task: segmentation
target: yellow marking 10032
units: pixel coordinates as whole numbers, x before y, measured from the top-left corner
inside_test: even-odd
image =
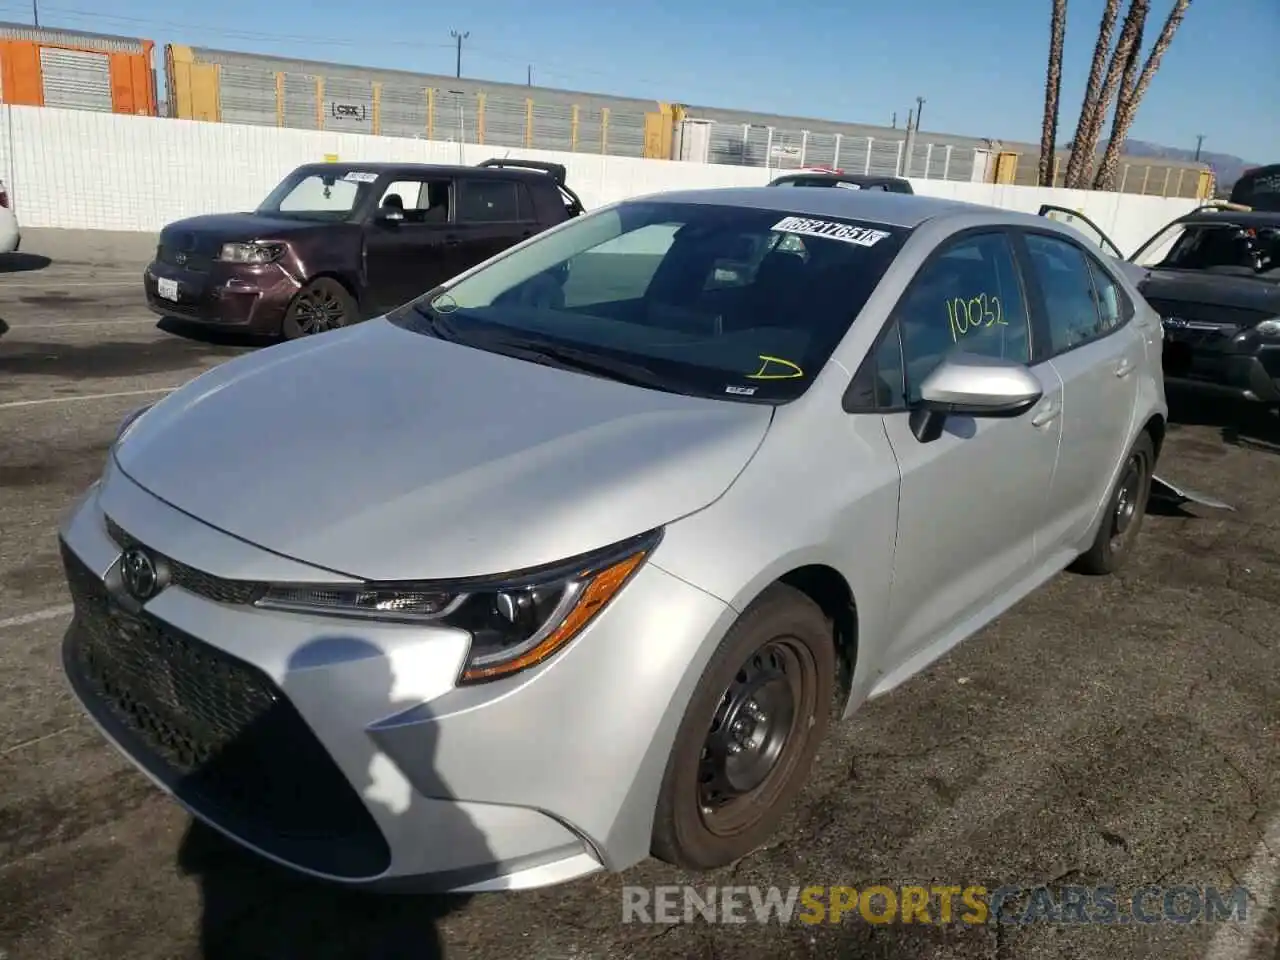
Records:
[[[983,294],[969,299],[955,298],[946,302],[946,306],[953,343],[962,337],[977,330],[997,325],[1008,325],[1003,316],[1001,302],[998,296]]]

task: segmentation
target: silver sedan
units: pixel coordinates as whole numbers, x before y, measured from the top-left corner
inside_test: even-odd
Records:
[[[79,700],[106,737],[197,817],[261,855],[313,876],[361,887],[486,890],[542,886],[656,857],[692,870],[718,868],[765,842],[801,787],[827,726],[902,683],[1065,568],[1110,574],[1134,548],[1166,426],[1159,320],[1123,274],[1076,232],[1042,218],[891,192],[762,189],[674,193],[617,203],[530,239],[378,320],[226,362],[125,421],[101,478],[73,508],[59,533],[76,613],[63,647],[66,672]]]

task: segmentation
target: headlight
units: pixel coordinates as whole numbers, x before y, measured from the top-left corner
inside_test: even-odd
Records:
[[[1255,326],[1255,331],[1263,337],[1274,338],[1280,338],[1280,317],[1263,320]]]
[[[149,404],[134,410],[123,418],[118,428],[114,443],[119,444],[125,437],[128,432],[141,416],[151,409],[154,404]]]
[[[222,246],[218,259],[222,261],[252,264],[264,264],[273,262],[281,257],[284,252],[284,245],[279,243],[255,242],[247,243],[229,243]]]
[[[511,675],[542,662],[567,645],[614,598],[662,539],[659,529],[602,550],[548,567],[486,579],[404,583],[373,582],[351,585],[278,584],[269,586],[255,605],[263,608],[401,623],[439,623],[467,631],[472,638],[459,683],[484,682]]]

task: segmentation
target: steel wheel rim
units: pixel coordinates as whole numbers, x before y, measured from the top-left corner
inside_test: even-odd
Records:
[[[328,291],[317,290],[304,295],[298,300],[296,318],[300,330],[307,335],[323,332],[343,326],[345,312],[342,305],[334,294]]]
[[[769,806],[759,802],[780,785],[779,771],[785,771],[785,760],[802,735],[799,726],[809,714],[816,689],[817,666],[806,647],[793,638],[774,638],[757,649],[742,664],[719,699],[698,759],[697,800],[704,825],[713,835],[730,836],[749,828]]]
[[[1132,525],[1137,513],[1142,483],[1142,458],[1136,454],[1130,457],[1126,464],[1117,493],[1116,504],[1113,513],[1113,539],[1123,537]]]

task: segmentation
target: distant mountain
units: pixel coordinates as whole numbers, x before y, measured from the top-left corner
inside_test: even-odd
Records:
[[[1252,162],[1233,155],[1211,152],[1202,150],[1199,159],[1213,170],[1220,187],[1229,187],[1246,169],[1263,165],[1262,162]],[[1195,161],[1195,150],[1170,147],[1143,141],[1130,139],[1126,141],[1124,153],[1134,156],[1142,156],[1183,161]],[[1103,141],[1099,149],[1106,147]]]

